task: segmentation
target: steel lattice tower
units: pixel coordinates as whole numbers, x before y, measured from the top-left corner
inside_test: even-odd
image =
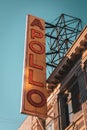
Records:
[[[81,19],[71,16],[64,14],[62,14],[51,23],[46,22],[46,49],[47,47],[46,52],[46,57],[47,73],[47,77],[51,74],[54,69],[59,63],[62,59],[67,51],[71,46],[77,37],[80,32],[81,32],[82,28],[82,23]]]

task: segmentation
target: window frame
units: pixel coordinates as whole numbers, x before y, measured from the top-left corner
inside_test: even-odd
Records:
[[[84,77],[86,89],[87,89],[87,59],[84,63]]]

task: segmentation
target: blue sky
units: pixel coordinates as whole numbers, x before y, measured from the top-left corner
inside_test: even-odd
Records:
[[[24,53],[25,33],[26,15],[29,14],[42,18],[46,21],[49,22],[53,21],[56,17],[61,16],[59,15],[63,13],[76,17],[81,18],[83,22],[84,27],[87,23],[87,0],[38,0],[0,0],[0,130],[17,130],[23,121],[25,117],[25,115],[20,114],[20,107],[21,95],[22,81],[23,61]]]

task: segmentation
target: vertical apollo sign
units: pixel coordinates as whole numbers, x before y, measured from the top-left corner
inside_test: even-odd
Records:
[[[21,113],[28,114],[45,118],[47,115],[47,103],[46,105],[47,92],[45,87],[46,81],[46,64],[45,57],[46,59],[45,52],[45,24],[44,20],[43,20],[31,15],[28,15],[27,17],[27,21],[26,38],[25,56],[25,58],[23,80],[22,100],[22,102]]]

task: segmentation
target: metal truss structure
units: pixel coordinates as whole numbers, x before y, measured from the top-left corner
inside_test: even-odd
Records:
[[[64,14],[62,14],[51,23],[46,22],[46,57],[47,73],[47,77],[49,77],[49,76],[55,68],[60,62],[64,56],[75,40],[80,32],[81,32],[82,28],[82,23],[81,19],[71,16]]]

